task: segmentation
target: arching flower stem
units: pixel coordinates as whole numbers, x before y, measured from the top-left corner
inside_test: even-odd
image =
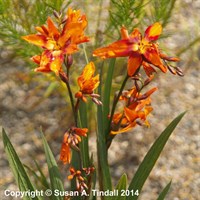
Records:
[[[110,132],[112,119],[116,108],[116,106],[122,93],[125,86],[129,78],[129,77],[127,74],[122,84],[118,94],[115,99],[114,99],[112,108],[109,121],[107,132],[107,141],[109,138],[109,134]]]

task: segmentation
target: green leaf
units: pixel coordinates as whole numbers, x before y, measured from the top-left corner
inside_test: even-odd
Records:
[[[90,192],[90,200],[96,200],[96,196],[93,196],[92,191],[92,190],[96,189],[97,175],[97,174],[96,170],[95,170],[92,175],[91,179],[92,181],[91,180],[91,185],[90,189],[91,187]],[[90,160],[90,161],[93,165],[94,162],[93,159],[93,155],[92,153]]]
[[[107,155],[107,150],[105,137],[104,126],[103,115],[103,111],[102,106],[97,106],[97,119],[98,123],[97,130],[97,148],[98,160],[98,164],[99,168],[98,169],[100,180],[100,190],[108,190],[106,189],[112,190],[112,186],[110,173],[108,164]],[[102,81],[100,81],[100,84],[98,88],[98,92],[101,96],[102,82]],[[100,75],[100,79],[102,79],[103,67],[102,65]],[[105,197],[104,200],[109,199],[109,197]]]
[[[46,189],[50,188],[50,186],[47,180],[47,179],[41,169],[37,162],[34,160],[34,162],[40,174],[41,180],[43,185]]]
[[[169,190],[171,185],[171,180],[162,191],[157,199],[158,200],[164,200]]]
[[[166,143],[171,134],[177,125],[185,114],[185,113],[186,112],[182,113],[171,122],[168,126],[161,134],[156,140],[150,149],[147,153],[145,157],[140,165],[137,170],[130,184],[129,189],[130,190],[139,190],[140,193],[141,191],[141,190],[152,169],[156,162]],[[138,199],[138,196],[131,196],[127,197],[127,200],[134,200]]]
[[[4,147],[9,163],[10,166],[12,170],[16,181],[21,192],[22,191],[35,191],[34,187],[31,182],[25,170],[23,165],[20,160],[15,150],[6,133],[4,129],[2,129],[2,135],[3,139]],[[33,199],[30,196],[26,196],[22,198],[25,200],[29,200]],[[35,197],[34,199],[36,200],[43,199],[40,197]]]
[[[50,187],[49,183],[48,183],[47,179],[40,168],[37,162],[33,159],[34,162],[40,175],[39,175],[36,173],[37,171],[26,165],[23,166],[27,169],[27,170],[31,172],[35,179],[36,182],[37,180],[37,186],[39,185],[38,183],[40,183],[42,187],[41,189],[49,189]]]
[[[52,152],[41,130],[42,140],[43,144],[47,161],[48,169],[50,177],[51,186],[51,190],[53,191],[55,190],[64,191],[63,183],[62,182],[61,177],[56,161]],[[59,197],[55,196],[54,195],[53,200],[63,200],[63,197]]]
[[[37,175],[36,171],[33,170],[33,169],[26,165],[22,165],[27,169],[28,172],[29,170],[30,174],[34,177],[36,184],[37,182],[37,187],[41,187],[42,186],[40,185],[44,186],[42,181],[41,177]],[[48,186],[46,189],[49,188]],[[39,188],[41,189],[43,188]]]
[[[126,198],[126,196],[122,196],[120,195],[122,190],[126,190],[127,184],[127,175],[125,174],[123,174],[120,179],[116,187],[117,192],[118,190],[118,196],[114,199],[117,200],[125,200]]]
[[[82,140],[80,144],[79,143],[81,151],[81,152],[83,163],[83,167],[88,167],[90,166],[89,151],[88,144],[89,146],[88,142],[88,138],[89,136],[85,137],[82,137],[81,140]],[[79,127],[84,128],[88,127],[87,124],[87,104],[81,101],[80,103],[79,112],[80,116],[79,123]]]

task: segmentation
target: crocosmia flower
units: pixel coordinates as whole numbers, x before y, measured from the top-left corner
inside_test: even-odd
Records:
[[[86,96],[91,96],[91,97],[96,99],[96,101],[99,101],[95,98],[100,96],[98,94],[94,94],[94,90],[98,87],[99,83],[99,75],[98,73],[95,77],[94,75],[95,71],[95,66],[93,62],[89,62],[91,63],[87,64],[83,70],[82,74],[79,76],[77,81],[80,88],[80,91],[75,94],[75,97],[78,98],[82,99],[85,103],[87,101]]]
[[[88,130],[87,128],[83,128],[71,127],[64,135],[64,136],[61,148],[60,155],[60,159],[64,164],[72,162],[71,161],[71,152],[70,148],[78,148],[77,144],[80,142],[81,142],[81,136],[86,137],[87,135]]]
[[[124,57],[128,57],[128,63],[127,70],[129,76],[133,76],[136,73],[140,66],[143,66],[146,73],[149,77],[156,70],[152,67],[154,66],[158,68],[165,73],[168,67],[166,61],[166,60],[175,62],[179,60],[178,58],[174,58],[168,57],[160,52],[158,45],[154,43],[159,37],[162,31],[162,27],[160,23],[157,22],[147,28],[143,37],[142,36],[138,29],[134,29],[132,33],[129,36],[127,29],[124,27],[122,27],[121,32],[121,40],[120,40],[109,45],[109,46],[97,49],[93,52],[93,56],[98,56],[105,59],[105,58]]]
[[[125,103],[125,107],[124,107],[122,112],[116,113],[114,115],[112,121],[112,129],[111,134],[117,134],[129,131],[130,130],[137,125],[141,125],[143,124],[147,126],[149,126],[149,124],[146,118],[153,109],[150,104],[151,102],[150,95],[157,90],[157,88],[153,88],[144,94],[139,94],[135,87],[134,88],[130,90],[125,92],[121,95],[120,100],[123,100]]]
[[[89,38],[84,35],[84,31],[87,25],[87,20],[85,15],[81,15],[80,10],[73,10],[69,7],[67,14],[67,18],[64,24],[59,26],[58,29],[50,17],[48,17],[47,22],[47,26],[43,25],[35,28],[39,33],[25,36],[21,37],[27,41],[44,49],[44,51],[41,55],[33,56],[32,60],[39,65],[35,70],[36,71],[45,72],[49,72],[53,71],[58,75],[62,68],[62,64],[64,59],[64,55],[68,54],[69,55],[75,53],[78,49],[77,45],[81,43],[88,42]]]

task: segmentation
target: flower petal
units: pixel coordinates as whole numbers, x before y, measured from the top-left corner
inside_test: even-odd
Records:
[[[38,32],[45,36],[48,36],[49,34],[49,32],[45,26],[46,25],[42,25],[41,27],[38,26],[34,28],[38,31]]]
[[[83,83],[81,90],[84,94],[89,94],[93,93],[94,90],[98,87],[99,83],[99,74],[97,75],[93,78],[92,78],[89,80],[87,80],[84,82]]]
[[[47,20],[47,21],[49,33],[49,37],[53,36],[54,38],[59,36],[60,34],[58,30],[54,24],[51,18],[49,16]]]
[[[77,135],[86,137],[87,135],[88,129],[86,128],[74,128],[74,130]]]
[[[106,47],[96,49],[93,53],[93,56],[98,56],[104,59],[106,58],[123,57],[129,56],[132,50],[131,47],[130,42],[127,40],[120,40],[118,41],[113,43]]]
[[[145,121],[147,116],[153,109],[151,106],[146,106],[144,110],[145,111],[142,111],[138,112],[138,115],[141,120]]]
[[[115,113],[113,116],[112,121],[114,124],[118,124],[121,119],[123,114],[121,113]]]
[[[40,57],[40,61],[38,56],[36,57],[32,57],[33,61],[35,62],[35,61],[39,62],[38,64],[40,65],[33,71],[38,72],[51,72],[50,65],[50,60],[49,51],[45,50],[47,51],[44,51]],[[35,59],[37,59],[37,60],[33,60]]]
[[[138,98],[138,100],[145,100],[146,99],[152,94],[159,89],[156,87],[155,87],[151,89],[142,95],[141,94]],[[145,102],[145,103],[146,105],[151,103],[149,102],[151,101],[146,101],[148,102],[142,101],[141,102]]]
[[[82,75],[84,78],[84,80],[89,80],[93,77],[95,70],[95,66],[93,62],[91,62],[87,64],[84,69],[82,73]]]
[[[94,78],[95,66],[93,62],[89,62],[91,63],[87,64],[83,70],[82,74],[79,77],[77,81],[78,81],[78,84],[80,88],[81,93],[84,94],[92,94],[94,90],[98,87],[99,83],[99,75],[96,75]]]
[[[123,26],[122,25],[121,32],[121,39],[129,39],[129,37],[128,30]]]
[[[158,22],[155,23],[147,28],[145,32],[144,38],[149,41],[152,41],[157,40],[162,32],[162,27],[160,23]]]
[[[61,36],[59,39],[58,43],[63,46],[69,39],[71,43],[79,44],[84,42],[88,42],[90,38],[84,35],[84,31],[87,26],[87,19],[85,15],[81,15],[80,10],[72,10],[70,7],[67,12],[67,20],[62,32]]]
[[[128,67],[127,65],[128,69],[127,67],[128,74],[129,76],[133,76],[137,70],[140,66],[142,62],[142,57],[139,53],[135,52],[136,53],[132,53],[128,60]]]
[[[157,48],[155,44],[153,44],[150,46],[145,48],[145,50],[143,54],[145,58],[146,58],[148,62],[154,65],[159,68],[162,72],[166,73],[167,71],[167,69],[163,64],[159,55],[158,49]]]
[[[30,43],[31,43],[38,46],[43,47],[45,47],[47,43],[47,38],[43,35],[31,34],[33,35],[22,36],[22,38]]]
[[[82,89],[83,85],[83,84],[86,80],[90,80],[92,77],[94,73],[95,69],[94,63],[93,62],[89,62],[91,63],[87,64],[83,70],[82,74],[79,76],[78,81],[77,79],[80,88]]]
[[[130,109],[126,107],[125,106],[124,111],[125,116],[130,123],[134,121],[134,120],[138,118],[138,117],[137,113],[133,110]]]
[[[63,53],[62,55],[62,51],[53,51],[52,53],[51,51],[50,60],[50,67],[51,71],[55,72],[58,77],[60,71],[62,71],[62,65],[64,58]]]
[[[136,127],[136,122],[135,121],[129,124],[129,125],[124,128],[121,129],[117,131],[111,131],[111,134],[115,135],[116,134],[127,132],[133,128],[135,125]]]
[[[142,36],[140,32],[136,27],[131,34],[130,37],[132,42],[137,43],[138,43],[142,40]]]
[[[65,164],[72,162],[71,161],[71,153],[70,148],[68,144],[69,143],[62,143],[60,154],[60,160]]]
[[[32,57],[31,60],[39,65],[41,60],[41,55],[36,55]]]
[[[63,70],[62,69],[61,66],[64,58],[61,51],[53,51],[45,50],[39,58],[39,56],[35,56],[31,59],[38,64],[40,66],[33,71],[42,72],[50,72],[52,71],[56,73],[56,75],[59,75],[59,72]],[[39,59],[40,57],[40,61]]]
[[[144,61],[143,62],[142,64],[146,74],[147,74],[148,78],[149,77],[155,72],[157,71],[148,63]]]

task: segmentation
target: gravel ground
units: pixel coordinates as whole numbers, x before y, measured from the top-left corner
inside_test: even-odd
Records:
[[[140,199],[147,200],[155,200],[158,194],[167,183],[172,179],[172,185],[167,200],[199,200],[200,176],[200,136],[199,132],[200,128],[200,88],[200,76],[199,71],[200,63],[199,59],[200,55],[200,49],[197,45],[186,53],[182,54],[180,65],[185,73],[184,77],[173,76],[169,73],[164,75],[160,73],[157,77],[157,85],[159,89],[152,97],[152,103],[154,110],[149,119],[151,127],[147,129],[141,127],[134,129],[132,133],[118,135],[112,144],[109,154],[109,160],[111,167],[111,172],[114,179],[114,184],[118,180],[122,173],[126,171],[130,180],[137,167],[153,142],[174,117],[186,110],[188,111],[172,135],[144,187],[143,193],[140,195]],[[46,136],[49,141],[54,152],[58,160],[60,145],[65,127],[65,121],[64,116],[69,115],[69,111],[66,108],[66,103],[57,91],[49,97],[44,99],[43,95],[49,83],[45,81],[39,84],[37,80],[41,79],[42,75],[28,75],[29,69],[17,61],[10,63],[5,63],[1,58],[0,73],[0,126],[4,127],[8,133],[20,157],[24,163],[31,166],[33,156],[43,166],[43,170],[47,175],[47,168],[43,154],[41,142],[39,138],[39,126],[42,126]],[[195,35],[200,32],[199,26],[200,22],[199,9],[200,11],[200,1],[194,1],[187,0],[183,1],[177,1],[177,8],[170,25],[167,29],[175,32],[171,37],[164,40],[169,48],[171,53],[176,52],[185,45],[185,41],[192,40]],[[10,200],[4,197],[3,191],[6,189],[17,190],[13,177],[10,171],[4,151],[2,141],[0,144],[0,173],[1,177],[0,182],[0,199]],[[95,137],[91,136],[90,141],[91,147],[95,152]],[[61,170],[65,171],[63,166],[59,163]],[[57,106],[59,102],[59,109]]]

